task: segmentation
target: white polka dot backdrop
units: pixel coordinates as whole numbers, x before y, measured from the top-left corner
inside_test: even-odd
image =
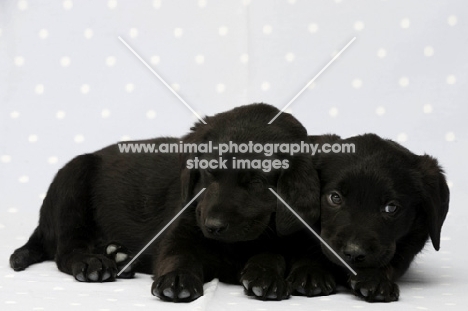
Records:
[[[57,1],[5,0],[0,10],[0,207],[0,256],[7,259],[13,250],[25,243],[37,224],[39,210],[50,183],[59,169],[77,155],[92,152],[115,142],[165,136],[182,137],[198,119],[118,39],[119,35],[201,116],[210,115],[252,102],[266,102],[282,109],[355,35],[356,39],[286,110],[304,125],[310,135],[333,133],[346,137],[370,132],[395,141],[418,154],[427,154],[436,158],[444,169],[451,193],[449,213],[442,228],[440,252],[432,250],[430,240],[400,283],[401,300],[381,307],[390,310],[462,310],[468,288],[463,276],[465,249],[462,237],[468,235],[463,192],[468,186],[464,164],[468,149],[467,58],[468,8],[464,0],[441,1],[407,0],[376,1],[364,6],[356,0],[341,1],[251,0],[228,1],[198,0],[182,2],[163,0],[139,1],[110,0],[94,1],[61,0]],[[55,263],[48,261],[19,272],[12,271],[7,262],[0,263],[0,302],[6,310],[57,310],[59,305],[75,309],[103,310],[140,309],[180,310],[180,305],[169,304],[147,294],[152,282],[150,275],[138,274],[135,279],[85,286],[58,270]],[[192,310],[318,310],[371,309],[370,305],[357,299],[345,288],[333,295],[310,298],[297,296],[270,304],[246,298],[241,287],[213,280],[204,285],[204,295],[189,305]]]

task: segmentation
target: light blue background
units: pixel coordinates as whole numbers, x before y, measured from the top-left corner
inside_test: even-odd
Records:
[[[443,230],[442,252],[436,253],[428,246],[424,256],[419,258],[402,288],[402,302],[378,308],[460,309],[465,299],[466,285],[461,285],[467,277],[465,265],[468,214],[464,196],[468,183],[466,170],[468,98],[467,86],[468,52],[468,9],[466,1],[332,1],[279,0],[275,1],[167,1],[88,1],[5,0],[0,2],[0,233],[2,240],[0,304],[23,310],[35,307],[54,308],[62,303],[71,304],[76,300],[88,309],[98,305],[92,291],[111,288],[110,298],[126,294],[126,301],[137,301],[142,294],[151,306],[159,303],[149,296],[149,276],[137,285],[139,289],[132,294],[111,292],[128,285],[118,282],[101,288],[70,282],[64,291],[52,290],[70,278],[57,272],[52,264],[38,265],[20,274],[13,273],[7,266],[7,255],[26,240],[34,227],[42,199],[56,171],[75,155],[92,151],[123,139],[139,139],[166,135],[179,136],[187,132],[196,119],[116,37],[121,36],[200,114],[209,115],[253,102],[266,102],[281,108],[355,35],[356,41],[288,109],[306,126],[310,134],[335,133],[345,137],[366,132],[372,132],[398,141],[416,153],[428,153],[438,158],[446,170],[452,193],[450,212]],[[262,304],[243,297],[237,287],[220,287],[221,294],[217,292],[201,305],[237,310],[240,304],[250,308],[280,309],[298,302],[296,309],[339,309],[344,306],[370,309],[370,305],[344,294],[315,299],[295,298],[286,302]],[[55,304],[42,298],[41,290],[48,292],[61,303]],[[36,284],[27,282],[31,275],[36,270]],[[78,290],[89,295],[66,297]],[[24,292],[31,293],[37,298],[24,299]],[[49,288],[44,282],[58,282]],[[128,302],[129,309],[139,302]],[[228,295],[234,288],[237,294]]]

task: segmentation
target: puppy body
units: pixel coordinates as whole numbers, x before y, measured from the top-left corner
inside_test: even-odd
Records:
[[[305,267],[311,264],[319,267],[319,273],[324,273],[329,280],[335,277],[326,271],[340,271],[337,276],[343,279],[344,271],[348,272],[350,284],[355,294],[369,301],[396,301],[399,296],[399,290],[395,282],[407,270],[415,256],[421,251],[429,237],[435,249],[439,249],[441,228],[448,210],[449,192],[443,172],[436,160],[428,155],[418,156],[393,141],[382,139],[376,135],[368,134],[342,140],[335,136],[310,137],[312,141],[318,143],[346,143],[355,145],[355,154],[322,154],[315,159],[321,182],[321,236],[357,273],[356,277],[344,269],[331,268],[329,264],[315,256],[313,260],[302,259],[305,263],[296,263],[297,273],[313,273]],[[329,260],[335,264],[342,266],[341,262],[326,248],[322,245],[322,251]],[[317,254],[318,245],[314,242],[310,252]]]
[[[267,189],[272,187],[296,207],[298,212],[312,223],[317,219],[319,211],[319,197],[318,176],[311,163],[304,158],[279,155],[290,160],[291,170],[276,170],[266,173],[254,169],[244,170],[227,169],[213,172],[202,169],[190,170],[186,167],[187,159],[198,157],[208,159],[214,155],[207,154],[121,153],[116,144],[96,152],[76,157],[58,172],[51,185],[41,208],[39,224],[27,243],[12,254],[9,265],[18,271],[38,262],[54,259],[61,271],[73,275],[77,280],[90,282],[114,280],[118,271],[154,236],[204,187],[204,192],[133,265],[119,276],[130,277],[137,271],[155,274],[152,292],[163,300],[176,301],[191,301],[203,294],[203,283],[215,277],[227,282],[244,284],[247,294],[263,299],[283,299],[289,295],[289,288],[284,278],[285,268],[284,258],[278,254],[278,234],[287,235],[297,230],[297,222]],[[306,131],[298,121],[288,114],[281,114],[272,126],[267,124],[280,110],[264,104],[252,104],[207,118],[208,125],[197,124],[189,135],[182,138],[185,143],[220,142],[291,142],[307,139]],[[135,143],[180,143],[178,138],[159,138]],[[295,192],[308,192],[307,196],[296,196]],[[235,155],[231,154],[226,157],[230,159]]]

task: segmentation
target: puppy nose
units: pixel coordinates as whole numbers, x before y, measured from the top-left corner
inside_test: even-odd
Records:
[[[347,261],[358,262],[362,262],[365,260],[366,254],[364,250],[358,245],[356,244],[351,243],[346,245],[343,251],[342,251]]]
[[[226,223],[222,220],[218,218],[207,218],[205,221],[205,227],[207,231],[211,234],[215,235],[219,235],[224,232],[228,228],[228,224]]]

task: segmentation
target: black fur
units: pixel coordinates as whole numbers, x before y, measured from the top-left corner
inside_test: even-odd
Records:
[[[114,280],[118,271],[204,186],[205,191],[152,246],[147,249],[131,268],[120,276],[131,277],[135,271],[155,274],[155,279],[151,292],[166,301],[191,301],[203,294],[203,283],[215,277],[227,282],[244,284],[247,294],[263,299],[282,299],[289,296],[289,287],[284,278],[285,259],[276,253],[279,239],[276,235],[288,235],[299,229],[296,220],[287,213],[268,189],[275,188],[310,224],[317,220],[319,213],[319,190],[317,173],[306,157],[279,154],[271,157],[290,161],[290,170],[273,170],[267,173],[257,170],[188,170],[185,161],[196,156],[203,158],[218,157],[211,154],[121,154],[116,144],[96,152],[76,157],[59,171],[51,184],[41,209],[39,224],[27,243],[11,255],[10,264],[14,270],[20,271],[37,262],[54,259],[61,271],[73,275],[77,280],[90,282]],[[307,139],[306,131],[298,121],[289,114],[281,114],[271,126],[267,122],[278,113],[278,109],[264,104],[254,104],[237,108],[205,119],[208,125],[196,124],[188,135],[181,139],[185,142],[228,142],[289,143]],[[158,144],[180,142],[178,138],[160,138],[141,142]],[[230,154],[224,158],[243,157],[268,158],[262,155]],[[261,263],[266,270],[256,270]]]
[[[355,294],[370,302],[379,301],[396,301],[399,297],[399,289],[395,281],[407,270],[415,256],[421,251],[429,237],[435,249],[439,249],[441,227],[447,214],[449,202],[449,192],[443,172],[436,159],[427,155],[418,156],[393,141],[382,139],[373,133],[342,140],[336,135],[314,136],[309,139],[316,143],[353,143],[357,152],[353,154],[320,154],[315,159],[321,182],[321,237],[357,272],[357,276],[352,275],[326,247],[320,247],[328,260],[319,253],[320,248],[316,240],[309,240],[309,256],[296,261],[289,277],[294,292],[311,296],[318,294],[328,294],[334,291],[336,278],[347,281]]]

